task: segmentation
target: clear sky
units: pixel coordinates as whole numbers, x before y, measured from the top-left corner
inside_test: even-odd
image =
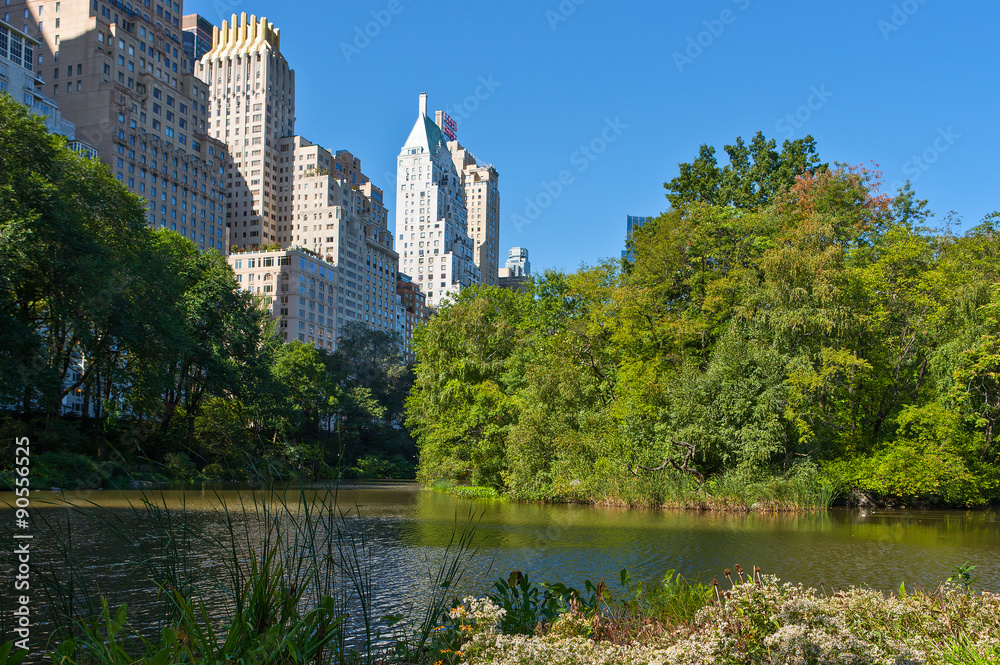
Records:
[[[374,183],[392,192],[396,157],[416,118],[419,92],[428,92],[430,109],[445,108],[459,123],[459,140],[482,161],[494,164],[501,176],[501,255],[511,246],[528,247],[533,270],[549,267],[567,269],[621,255],[627,214],[656,215],[667,209],[662,183],[676,176],[678,163],[693,160],[701,143],[721,146],[759,131],[779,140],[813,134],[824,162],[879,163],[888,186],[910,177],[919,196],[928,199],[938,221],[954,210],[967,228],[1000,206],[997,194],[1000,84],[1000,2],[983,0],[671,0],[620,2],[603,0],[502,0],[495,2],[444,0],[375,0],[353,3],[324,0],[187,0],[184,13],[199,13],[218,25],[234,11],[265,16],[281,29],[282,51],[297,74],[297,133],[327,148],[351,150]],[[388,195],[391,228],[395,199]]]

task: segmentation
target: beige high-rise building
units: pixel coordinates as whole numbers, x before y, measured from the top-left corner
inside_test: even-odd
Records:
[[[77,138],[98,149],[101,160],[108,165],[114,177],[148,202],[148,222],[156,228],[167,228],[183,234],[204,250],[228,251],[228,236],[223,215],[224,189],[230,163],[226,147],[206,134],[207,88],[188,73],[179,30],[180,3],[161,0],[138,0],[128,3],[99,0],[11,0],[2,9],[22,31],[38,39],[34,68],[45,82],[43,91],[57,102],[64,118],[75,124]]]
[[[229,146],[235,165],[226,206],[234,251],[229,260],[242,286],[266,297],[287,341],[300,341],[333,351],[345,324],[356,320],[377,331],[404,333],[405,315],[396,292],[396,268],[398,260],[388,228],[382,191],[362,173],[361,160],[345,150],[333,152],[294,134],[295,76],[280,51],[280,31],[264,18],[242,15],[214,29],[212,48],[194,68],[209,90],[209,132]],[[185,17],[189,23],[199,22],[200,17]]]
[[[398,255],[393,248],[393,238],[387,227],[388,212],[383,203],[383,191],[371,183],[361,170],[361,161],[346,151],[331,152],[298,136],[281,140],[279,163],[284,172],[292,174],[289,201],[281,210],[282,216],[288,218],[289,239],[281,245],[308,249],[336,269],[338,333],[345,322],[360,321],[372,329],[387,332],[404,332],[396,290],[396,270]]]
[[[459,141],[454,140],[447,143],[464,189],[468,233],[474,244],[474,260],[479,269],[482,284],[494,286],[498,285],[500,207],[499,174],[492,165],[480,163]],[[443,112],[439,110],[436,114],[436,124],[443,128]]]
[[[287,247],[293,235],[289,215],[278,211],[288,202],[294,179],[287,164],[280,166],[278,161],[281,138],[294,135],[295,77],[280,50],[280,31],[265,19],[243,13],[215,28],[212,48],[195,67],[195,73],[207,89],[209,98],[207,130],[212,137],[228,145],[235,165],[231,179],[227,179],[228,194],[226,216],[234,249],[254,249],[279,244]]]
[[[285,341],[298,341],[331,351],[336,347],[337,328],[336,299],[336,268],[304,249],[270,250],[240,252],[229,256],[229,262],[242,289],[263,296],[279,326],[279,333]]]

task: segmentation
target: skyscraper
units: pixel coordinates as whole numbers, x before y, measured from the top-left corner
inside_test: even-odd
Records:
[[[500,218],[499,172],[491,165],[481,163],[456,139],[447,143],[457,171],[461,177],[465,201],[468,232],[473,242],[473,259],[479,269],[482,285],[498,285],[499,230]],[[439,110],[436,114],[435,123],[443,130],[447,127],[445,114]]]
[[[183,15],[182,24],[182,39],[184,51],[187,58],[190,71],[194,74],[195,66],[202,57],[211,50],[213,43],[213,24],[203,17],[197,14]]]
[[[235,164],[227,202],[227,219],[231,227],[234,254],[228,259],[242,287],[266,297],[286,341],[298,341],[333,351],[346,323],[359,322],[376,331],[403,333],[405,329],[404,311],[396,291],[398,256],[387,228],[388,212],[383,203],[383,193],[361,170],[361,160],[346,150],[332,152],[294,133],[295,75],[280,52],[280,32],[264,18],[242,15],[213,30],[212,48],[195,67],[209,90],[210,132],[229,145]]]
[[[427,116],[427,95],[422,92],[419,98],[418,117],[398,157],[396,195],[396,231],[400,244],[400,271],[410,276],[421,290],[426,293],[428,306],[437,308],[445,298],[464,288],[481,282],[480,271],[474,260],[474,243],[468,232],[465,192],[462,179],[440,127]]]
[[[498,283],[500,287],[516,291],[524,291],[530,279],[531,270],[528,258],[528,249],[521,247],[514,247],[509,250],[508,257],[504,267],[499,269],[499,278]]]
[[[521,247],[512,247],[508,253],[508,258],[505,264],[505,268],[509,277],[523,277],[530,276],[531,272],[528,257],[528,249]]]
[[[131,191],[147,200],[149,224],[182,233],[204,250],[227,252],[228,241],[222,209],[229,164],[226,146],[208,137],[206,130],[206,87],[191,76],[182,48],[179,24],[181,3],[164,0],[137,0],[133,3],[103,0],[12,0],[7,4],[11,14],[23,18],[23,31],[38,38],[35,69],[46,82],[45,90],[58,104],[64,118],[76,124],[77,138],[97,148],[102,161],[110,167],[111,173]]]
[[[626,238],[626,246],[636,230],[646,224],[650,218],[645,216],[637,216],[627,215]],[[627,249],[622,251],[622,259],[631,259],[632,257],[630,252]]]
[[[209,94],[208,115],[208,133],[229,146],[235,168],[227,186],[228,194],[226,216],[233,248],[248,249],[281,243],[286,247],[292,236],[290,214],[278,212],[280,207],[288,202],[293,179],[288,166],[279,169],[279,139],[294,135],[295,78],[280,50],[280,31],[265,19],[250,18],[244,13],[213,29],[213,47],[194,68]]]

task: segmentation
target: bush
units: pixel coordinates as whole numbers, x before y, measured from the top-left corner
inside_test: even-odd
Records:
[[[87,456],[64,452],[48,452],[33,457],[32,462],[33,485],[37,488],[54,487],[62,489],[94,489],[115,485],[112,481],[121,469],[111,462],[98,462]]]
[[[197,468],[188,456],[184,452],[166,453],[164,460],[166,470],[172,480],[182,481],[189,484],[192,483],[198,472]]]
[[[977,487],[977,477],[970,468],[968,454],[974,447],[976,435],[965,430],[959,415],[946,410],[937,403],[920,407],[909,407],[896,419],[899,427],[895,440],[870,455],[831,464],[827,467],[828,474],[861,491],[880,497],[897,497],[905,503],[921,502],[944,503],[955,505],[978,505],[988,500],[981,490],[989,487],[988,483],[981,488]]]
[[[415,478],[415,466],[400,455],[395,455],[388,457],[376,454],[369,454],[360,458],[344,472],[345,477],[350,478],[383,479],[410,479]]]

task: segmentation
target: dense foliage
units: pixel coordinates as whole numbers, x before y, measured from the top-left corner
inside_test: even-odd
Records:
[[[409,400],[409,421],[421,449],[419,476],[424,482],[447,481],[488,486],[517,498],[684,505],[793,506],[827,503],[837,487],[853,499],[973,505],[1000,499],[1000,453],[995,426],[1000,415],[1000,259],[1000,239],[992,216],[959,237],[927,228],[928,208],[907,186],[892,197],[879,192],[878,174],[865,169],[820,164],[811,138],[786,143],[781,150],[759,135],[750,143],[726,147],[732,163],[720,170],[709,147],[667,185],[670,209],[637,231],[630,243],[630,259],[586,267],[573,274],[548,272],[536,277],[530,293],[518,294],[492,288],[465,291],[417,335],[417,379]]]
[[[199,252],[195,245],[176,233],[148,228],[144,200],[127,192],[98,161],[79,158],[20,105],[0,93],[0,411],[4,440],[31,435],[35,484],[106,486],[130,475],[133,479],[215,480],[292,474],[412,477],[414,449],[401,424],[402,403],[412,381],[395,337],[352,324],[334,354],[297,343],[280,343],[265,302],[239,287],[225,258],[215,251]],[[64,401],[70,394],[83,399],[79,411],[65,415]]]

